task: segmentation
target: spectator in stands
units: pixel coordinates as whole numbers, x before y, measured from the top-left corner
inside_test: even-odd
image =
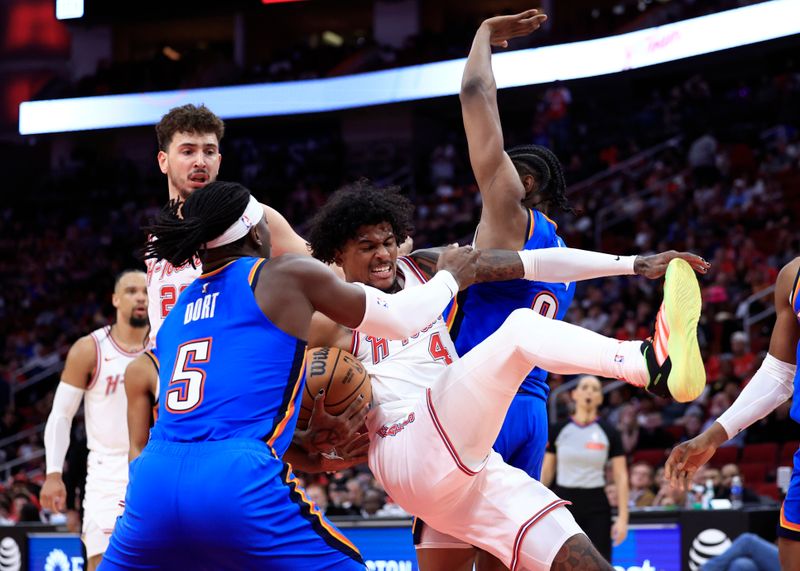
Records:
[[[363,495],[363,500],[361,504],[361,515],[366,518],[377,517],[378,513],[384,505],[385,501],[385,494],[381,491],[374,488],[368,488]]]
[[[325,513],[326,516],[359,516],[361,512],[359,508],[353,506],[349,499],[349,491],[346,482],[337,481],[330,484],[328,490],[329,503]]]
[[[730,499],[732,482],[734,477],[739,476],[742,482],[742,499],[743,503],[762,503],[758,494],[750,488],[745,486],[744,478],[741,474],[739,467],[735,464],[731,463],[723,466],[720,471],[721,477],[719,490],[714,496],[718,498]]]
[[[747,334],[742,331],[736,331],[731,336],[731,349],[733,369],[734,374],[740,379],[749,379],[755,371],[758,365],[756,356],[748,347],[749,340]]]
[[[630,469],[630,476],[629,480],[630,484],[629,505],[631,508],[638,507],[645,507],[653,505],[655,495],[653,491],[654,477],[654,468],[645,462],[637,462],[632,465]]]
[[[706,561],[700,569],[704,571],[773,571],[781,568],[778,553],[778,548],[773,544],[752,533],[744,533],[736,538],[728,549],[722,554]]]
[[[305,485],[305,490],[308,499],[315,503],[320,512],[327,515],[328,501],[328,496],[323,486],[316,484]]]
[[[788,400],[776,408],[774,412],[747,429],[747,435],[746,439],[748,443],[776,442],[780,443],[792,441],[800,441],[800,424],[792,420],[789,415],[792,400]]]
[[[709,407],[709,417],[703,426],[702,430],[704,431],[711,427],[720,415],[731,406],[732,402],[729,396],[725,392],[720,392],[711,397],[711,403]],[[742,447],[745,441],[746,431],[742,431],[721,446],[731,446]]]

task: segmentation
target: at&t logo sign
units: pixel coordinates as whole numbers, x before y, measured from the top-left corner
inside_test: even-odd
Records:
[[[725,533],[717,529],[711,528],[703,531],[695,538],[689,551],[689,567],[691,571],[698,571],[702,565],[710,559],[724,553],[731,545],[731,540]]]

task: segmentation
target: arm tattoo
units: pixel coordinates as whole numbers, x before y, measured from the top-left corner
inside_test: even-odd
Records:
[[[579,534],[572,537],[566,541],[556,555],[551,566],[551,571],[613,571],[612,567],[600,554],[585,535]]]
[[[515,279],[520,279],[524,277],[524,268],[521,260],[516,251],[508,250],[494,250],[482,250],[479,260],[476,278],[476,282],[480,283],[485,282],[490,282],[503,281]]]
[[[481,251],[481,256],[478,262],[476,283],[503,281],[515,279],[520,279],[524,277],[524,269],[521,259],[515,251],[509,250],[490,249]],[[410,256],[417,264],[428,279],[436,274],[438,258],[443,249],[439,248],[414,251]]]
[[[418,250],[411,253],[409,257],[414,260],[427,279],[429,279],[437,273],[437,267],[438,259],[444,248],[429,248],[431,249]]]

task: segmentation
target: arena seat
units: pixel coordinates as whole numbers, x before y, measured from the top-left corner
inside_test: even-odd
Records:
[[[779,466],[793,466],[793,457],[794,455],[800,447],[800,441],[788,441],[782,444],[779,459]]]
[[[780,501],[780,491],[777,484],[768,482],[763,482],[752,485],[752,488],[758,495],[763,496],[767,496],[777,501]]]
[[[774,443],[763,443],[761,444],[751,444],[743,447],[740,461],[743,463],[763,463],[770,466],[774,465],[778,456],[778,444]]]
[[[634,451],[632,455],[632,464],[639,462],[644,462],[654,467],[654,468],[663,465],[666,459],[666,451],[662,449],[644,449]]]
[[[739,450],[736,446],[726,446],[718,449],[712,458],[707,462],[712,466],[718,468],[726,464],[737,462]]]
[[[739,465],[739,469],[745,485],[755,486],[756,484],[765,482],[767,473],[769,466],[763,463],[744,463]]]

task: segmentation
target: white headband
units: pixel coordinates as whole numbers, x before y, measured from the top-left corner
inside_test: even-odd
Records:
[[[206,243],[205,247],[209,249],[218,247],[232,243],[245,236],[252,227],[259,223],[264,214],[264,208],[252,195],[247,206],[241,217],[234,222],[225,232],[218,237]]]

